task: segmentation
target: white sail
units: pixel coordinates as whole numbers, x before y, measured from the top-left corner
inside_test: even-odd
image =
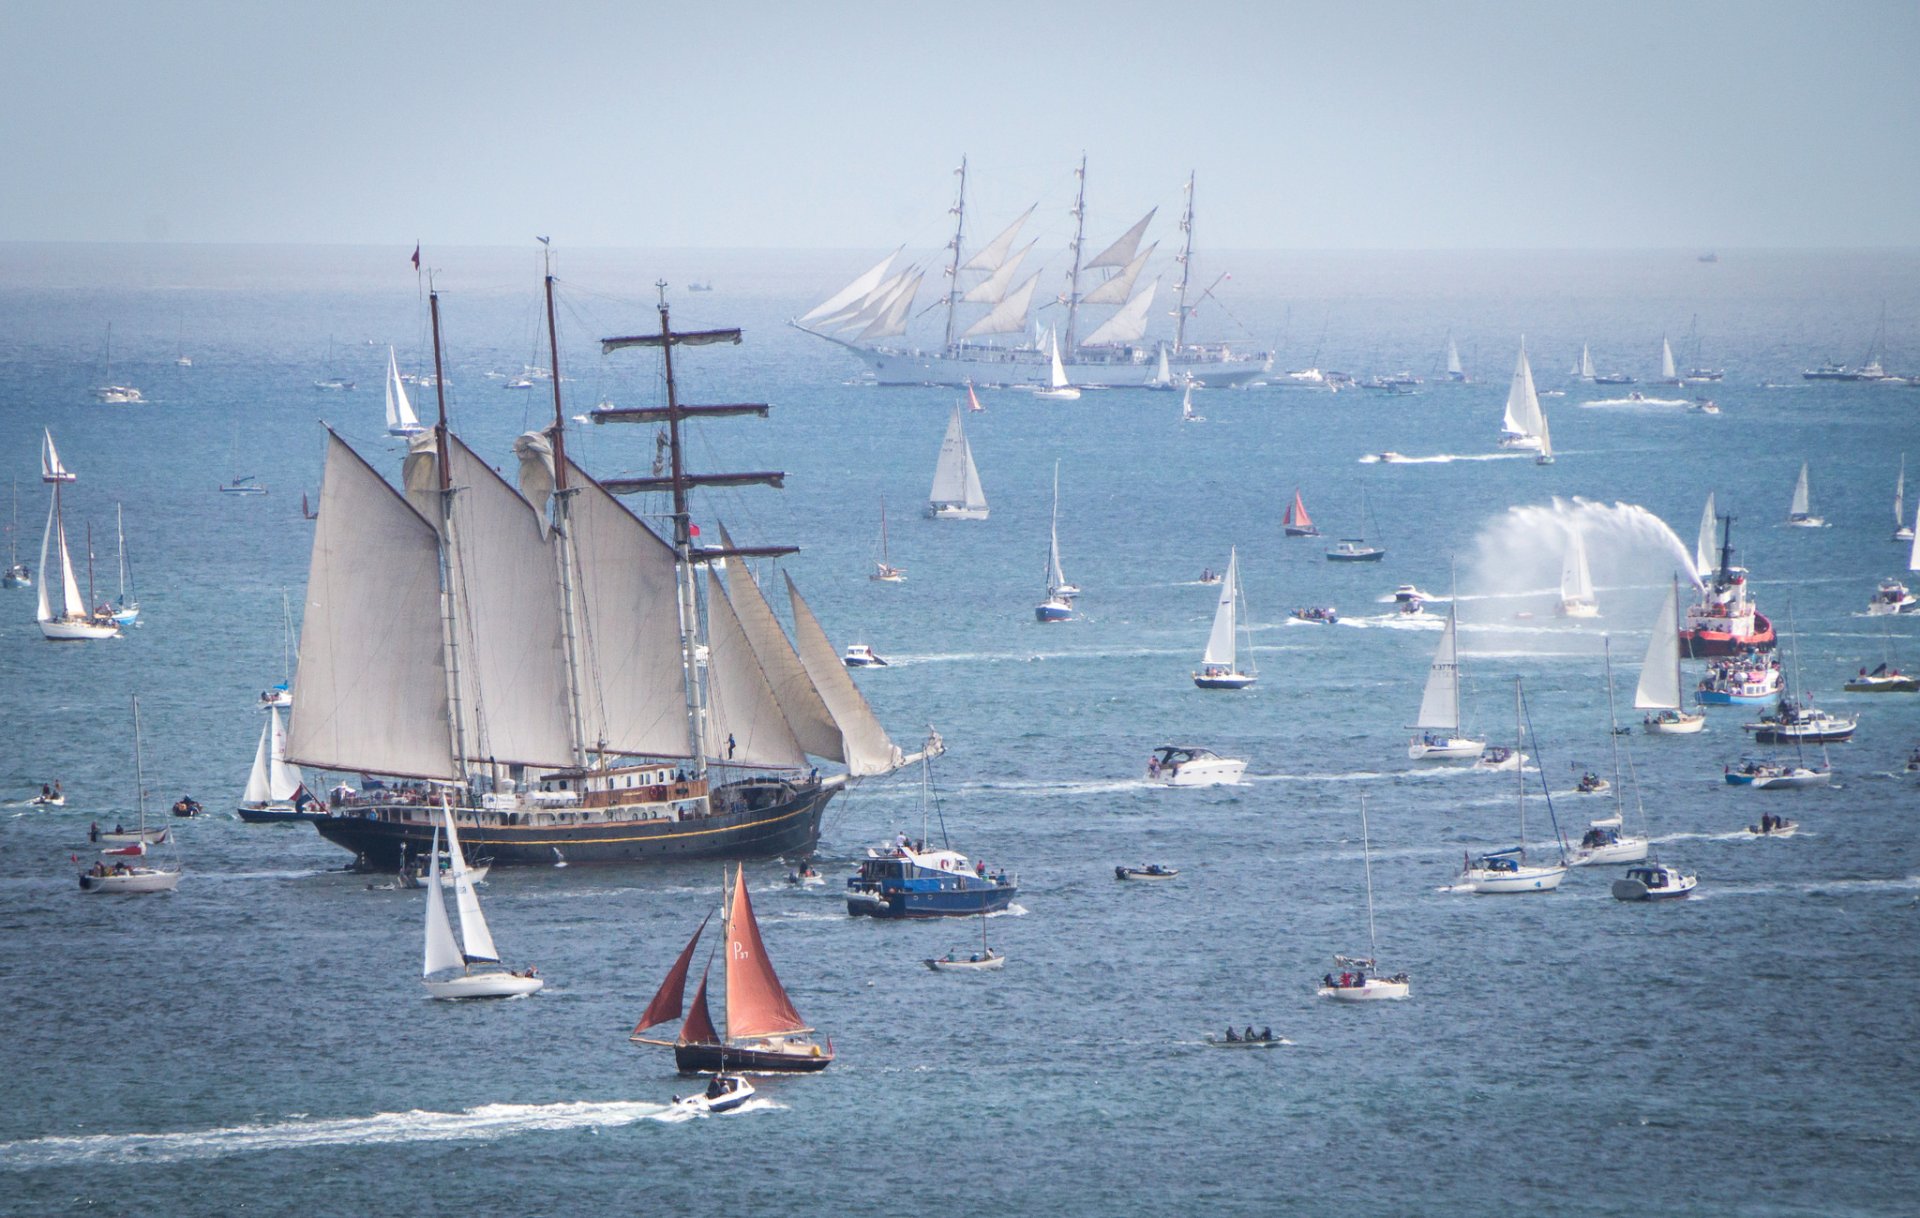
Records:
[[[707,670],[708,751],[715,761],[730,761],[738,765],[804,769],[804,754],[736,615],[716,577],[707,572],[708,665]]]
[[[426,905],[423,968],[423,978],[449,969],[462,967],[464,962],[446,914],[443,888],[436,860],[430,859]],[[437,859],[439,837],[436,829],[434,855]]]
[[[959,268],[963,271],[997,272],[1003,269],[1008,253],[1022,228],[1036,208],[1037,203],[1018,217],[990,242]]]
[[[1144,336],[1147,327],[1149,311],[1159,283],[1157,278],[1083,341],[1082,346],[1122,345],[1136,342]]]
[[[729,562],[726,592],[736,617],[784,715],[801,748],[809,755],[844,762],[841,732],[743,560]],[[733,544],[724,527],[720,528],[722,545],[731,549]]]
[[[462,628],[459,657],[464,738],[469,759],[549,766],[572,765],[573,751],[567,708],[567,683],[556,559],[536,511],[517,491],[456,437],[448,436],[451,485],[455,486],[453,536],[461,601],[455,615]]]
[[[1673,355],[1667,338],[1663,335],[1662,341],[1661,364],[1661,379],[1668,381],[1677,380],[1677,375]]]
[[[304,783],[304,777],[298,767],[285,760],[285,732],[277,707],[269,707],[270,750],[268,755],[267,792],[269,801],[285,803],[292,800]]]
[[[1718,566],[1718,543],[1714,496],[1710,491],[1706,501],[1697,537],[1695,556],[1695,573],[1702,580],[1709,579]]]
[[[1092,270],[1113,267],[1124,267],[1136,260],[1136,252],[1147,228],[1157,211],[1156,207],[1105,249],[1084,265],[1083,269]],[[1083,298],[1083,303],[1091,303],[1091,297]]]
[[[1235,670],[1236,640],[1237,548],[1230,550],[1230,559],[1222,579],[1215,617],[1202,659],[1203,666],[1223,666],[1230,671]]]
[[[1059,464],[1057,460],[1054,475],[1054,487],[1053,504],[1050,529],[1049,571],[1048,594],[1053,596],[1058,589],[1067,587],[1068,583],[1061,567],[1057,525],[1059,492]]]
[[[904,248],[903,246],[888,255],[872,268],[858,277],[840,291],[801,317],[799,321],[803,323],[817,320],[840,312],[855,301],[863,300],[886,278],[893,263]]]
[[[1035,272],[991,310],[963,332],[962,338],[969,338],[1008,333],[1024,333],[1030,308],[1040,273]]]
[[[1056,333],[1050,330],[1049,335],[1049,348],[1051,360],[1049,378],[1050,388],[1057,390],[1068,387],[1069,383],[1061,357]]]
[[[963,427],[960,407],[956,405],[941,447],[929,500],[932,506],[961,504],[974,509],[986,507],[986,501]]]
[[[70,481],[74,480],[74,475],[64,467],[58,454],[51,436],[50,429],[43,429],[43,443],[41,457],[43,482]]]
[[[446,833],[450,875],[454,893],[464,960],[468,963],[499,963],[499,955],[481,910],[472,874],[466,865],[457,835],[453,814],[450,808],[441,808]],[[429,870],[438,873],[438,858],[429,858]]]
[[[674,550],[581,468],[569,461],[569,487],[575,490],[568,511],[575,571],[576,639],[581,657],[583,734],[589,745],[616,754],[686,757],[689,753]]]
[[[1129,262],[1117,273],[1084,295],[1081,300],[1082,305],[1119,305],[1127,301],[1138,278],[1147,262],[1157,248],[1157,244],[1147,248]]]
[[[1900,469],[1896,482],[1896,489],[1894,505],[1896,530],[1904,526],[1904,454],[1902,454]]]
[[[1563,602],[1572,601],[1593,602],[1593,589],[1583,537],[1578,530],[1570,530],[1570,544],[1563,557],[1563,567],[1561,577],[1561,598]]]
[[[1512,380],[1503,418],[1503,430],[1510,435],[1538,437],[1540,430],[1541,411],[1523,339]]]
[[[389,434],[410,434],[421,429],[419,421],[409,401],[397,367],[397,361],[393,347],[389,346],[389,369],[386,384],[386,421]]]
[[[1910,550],[1909,561],[1909,571],[1920,571],[1920,508],[1917,508],[1916,515],[1915,539]]]
[[[968,303],[989,304],[998,304],[1005,298],[1009,286],[1013,281],[1024,261],[1037,243],[1037,239],[1010,257],[988,277],[962,295],[961,300]]]
[[[428,778],[456,778],[443,650],[437,531],[341,440],[331,433],[312,552],[297,672],[300,699],[286,750],[291,761],[329,768]],[[370,573],[377,573],[377,595],[370,589]]]
[[[1796,482],[1790,507],[1790,517],[1802,517],[1808,515],[1810,510],[1809,477],[1808,463],[1803,462]]]
[[[258,806],[270,802],[269,772],[271,751],[277,722],[277,714],[274,723],[264,723],[252,767],[242,798],[243,805]]]
[[[1678,587],[1670,587],[1655,620],[1636,690],[1634,706],[1639,709],[1680,709],[1682,705],[1679,664]]]
[[[1553,452],[1550,434],[1550,427],[1544,411],[1542,411],[1540,417],[1540,447],[1539,460],[1543,463],[1551,462],[1553,458]]]
[[[821,319],[816,325],[821,331],[834,330],[847,334],[856,334],[872,324],[892,306],[901,290],[920,273],[918,267],[910,265],[884,281],[868,294],[836,314]]]
[[[1463,370],[1455,341],[1450,333],[1447,342],[1446,370],[1449,374],[1456,375],[1461,374]]]
[[[1431,662],[1418,717],[1412,727],[1452,733],[1459,729],[1459,672],[1455,613],[1451,605],[1439,644]]]
[[[906,333],[909,313],[923,278],[923,272],[915,272],[892,296],[878,316],[856,336],[859,341],[896,336]]]
[[[788,590],[798,655],[842,734],[844,758],[852,777],[887,774],[901,765],[902,751],[890,740],[847,671],[842,660],[790,577],[783,572]]]
[[[1583,343],[1579,369],[1579,375],[1582,379],[1590,381],[1594,379],[1596,374],[1588,345]]]
[[[1158,363],[1155,374],[1149,383],[1154,386],[1164,388],[1172,388],[1172,379],[1168,349],[1163,342],[1159,348]]]

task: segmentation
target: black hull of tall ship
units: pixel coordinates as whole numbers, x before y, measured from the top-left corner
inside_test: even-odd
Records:
[[[825,1069],[833,1060],[832,1050],[815,1047],[815,1052],[808,1054],[754,1050],[733,1046],[694,1043],[674,1045],[676,1066],[680,1073],[689,1075],[721,1072],[792,1073],[817,1072]]]
[[[526,824],[529,814],[460,809],[458,817],[463,852],[470,858],[501,866],[643,862],[670,859],[746,859],[809,854],[817,847],[824,808],[840,787],[810,781],[721,788],[720,793],[749,791],[744,809],[684,820],[653,819],[566,824]],[[322,837],[354,853],[358,869],[389,872],[400,868],[403,851],[408,859],[424,856],[433,846],[434,824],[430,809],[415,805],[376,805],[336,810],[314,822]]]

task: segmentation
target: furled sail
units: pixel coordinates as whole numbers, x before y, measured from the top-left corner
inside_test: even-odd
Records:
[[[695,949],[710,919],[711,913],[696,930],[677,958],[669,973],[643,1013],[634,1029],[634,1035],[663,1023],[680,1018],[683,1011],[684,986]]]
[[[728,1038],[736,1040],[810,1031],[788,998],[766,954],[743,877],[735,877],[731,910],[728,920],[726,1017]]]
[[[1135,260],[1136,252],[1147,228],[1157,211],[1156,207],[1151,210],[1139,221],[1091,261],[1085,264],[1084,268],[1089,270],[1126,266]]]
[[[1230,552],[1230,559],[1222,581],[1215,617],[1201,663],[1210,666],[1224,666],[1230,669],[1235,666],[1235,605],[1237,581],[1237,549]]]
[[[1412,726],[1416,728],[1451,732],[1458,730],[1459,673],[1457,649],[1457,631],[1455,614],[1450,606],[1441,638],[1431,663],[1417,719]]]
[[[866,297],[886,278],[893,263],[904,248],[904,245],[891,253],[840,291],[801,317],[799,321],[803,323],[818,320],[840,312],[849,305]]]
[[[414,777],[452,779],[460,777],[453,756],[443,644],[437,532],[340,438],[331,432],[311,560],[297,671],[300,699],[287,746],[288,759],[298,764]],[[377,595],[369,585],[369,572],[377,572]]]
[[[1081,297],[1082,305],[1116,305],[1124,303],[1132,292],[1133,286],[1146,264],[1157,248],[1157,244],[1147,248],[1126,264],[1122,270]]]
[[[727,584],[728,597],[754,654],[797,741],[808,755],[844,761],[840,731],[744,561],[730,561]],[[723,526],[720,531],[723,545],[732,549],[731,539]]]
[[[1122,345],[1139,341],[1145,334],[1152,302],[1159,283],[1157,278],[1083,341],[1082,346]]]
[[[708,749],[714,760],[742,765],[787,768],[804,768],[804,754],[752,649],[743,628],[717,578],[707,572],[708,669]]]
[[[1003,269],[1009,252],[1019,233],[1036,208],[1038,204],[1031,206],[990,242],[958,268],[963,271],[997,272]]]
[[[1681,709],[1679,664],[1679,634],[1677,585],[1669,588],[1654,624],[1636,690],[1634,706],[1639,709]]]
[[[1037,243],[1036,239],[1010,257],[988,277],[964,293],[961,298],[964,302],[980,304],[997,304],[1005,298],[1008,288],[1026,258]]]
[[[1035,272],[991,310],[964,331],[963,338],[973,338],[992,334],[1023,333],[1040,273]]]
[[[798,654],[842,736],[844,759],[851,776],[860,777],[890,773],[902,764],[902,751],[892,742],[864,699],[819,623],[790,577],[783,572],[788,590]]]

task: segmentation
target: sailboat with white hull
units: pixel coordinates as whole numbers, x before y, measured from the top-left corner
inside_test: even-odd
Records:
[[[1499,444],[1502,448],[1540,450],[1543,418],[1527,355],[1523,336],[1505,407]]]
[[[1242,671],[1237,659],[1238,633],[1245,629],[1244,622],[1235,623],[1244,615],[1244,604],[1240,593],[1237,569],[1237,548],[1230,550],[1230,558],[1221,585],[1216,614],[1202,659],[1202,668],[1191,675],[1195,685],[1202,689],[1219,690],[1237,690],[1249,687],[1258,679],[1251,660]]]
[[[1612,781],[1608,785],[1614,796],[1615,808],[1611,816],[1592,820],[1578,845],[1567,860],[1572,866],[1641,861],[1647,858],[1650,847],[1647,837],[1627,832],[1624,823],[1624,804],[1620,762],[1621,739],[1615,711],[1613,679],[1611,673],[1610,640],[1603,636],[1604,665],[1609,709],[1609,736],[1612,760]]]
[[[1650,734],[1695,734],[1705,729],[1705,714],[1685,711],[1683,703],[1678,605],[1679,597],[1676,577],[1654,623],[1635,694],[1634,708],[1655,712],[1644,717],[1643,728]]]
[[[1563,853],[1556,864],[1529,864],[1526,848],[1525,825],[1526,785],[1524,764],[1515,765],[1519,827],[1519,845],[1486,853],[1468,862],[1460,877],[1460,884],[1477,894],[1510,894],[1557,890],[1569,867]],[[1521,682],[1515,679],[1516,736],[1520,737],[1524,729]],[[1552,815],[1551,792],[1546,792],[1547,806]]]
[[[823,1047],[788,998],[767,954],[740,869],[723,886],[725,1031],[715,1026],[708,1000],[711,960],[704,969],[691,1003],[683,1005],[683,993],[695,950],[708,923],[704,920],[680,953],[629,1038],[636,1043],[672,1046],[680,1074],[723,1071],[805,1073],[823,1071],[835,1058],[830,1039]],[[652,1028],[681,1018],[685,1016],[675,1040],[667,1041],[641,1035]]]
[[[1369,952],[1365,958],[1340,954],[1334,956],[1335,964],[1341,971],[1337,977],[1330,972],[1316,995],[1348,1002],[1406,999],[1410,993],[1410,980],[1405,972],[1383,977],[1379,975],[1370,858],[1370,837],[1367,824],[1365,795],[1361,799],[1361,818],[1363,833],[1363,860],[1366,882]]]
[[[739,330],[673,331],[663,298],[658,333],[602,340],[604,351],[651,346],[664,360],[664,406],[596,409],[593,421],[661,425],[667,437],[667,476],[597,481],[568,458],[558,367],[553,374],[554,426],[519,437],[519,491],[449,430],[443,397],[437,426],[410,442],[402,494],[330,431],[297,666],[300,694],[285,750],[289,764],[450,787],[461,836],[499,865],[807,855],[816,847],[825,804],[850,781],[909,764],[874,717],[791,578],[786,579],[796,637],[788,639],[743,560],[792,554],[794,547],[696,546],[689,494],[698,485],[780,485],[782,473],[689,474],[681,431],[687,420],[766,413],[765,405],[685,406],[672,376],[679,349],[740,341]],[[335,795],[317,829],[375,871],[428,851],[438,818],[404,792],[373,783]],[[642,492],[671,495],[671,539],[662,538],[614,496]],[[438,294],[431,296],[437,385],[442,385]],[[550,347],[558,349],[551,275],[546,296]],[[846,773],[823,777],[808,758],[845,762]],[[369,567],[383,573],[378,597],[364,587]],[[710,567],[726,559],[726,586]]]
[[[103,855],[114,856],[116,861],[109,865],[103,860],[78,876],[81,891],[96,894],[169,892],[177,889],[183,870],[177,860],[170,866],[152,866],[124,861],[126,857],[145,858],[151,846],[164,845],[174,848],[171,835],[166,829],[150,830],[146,827],[144,768],[139,700],[136,694],[133,698],[135,780],[138,827],[136,832],[94,833],[93,840],[126,843],[103,851]]]
[[[1556,610],[1559,616],[1577,618],[1598,617],[1599,611],[1596,601],[1583,536],[1576,528],[1570,531],[1570,542],[1563,559],[1560,599]]]
[[[112,619],[121,626],[132,625],[140,616],[140,607],[129,588],[130,580],[124,530],[122,506],[116,502],[116,525],[118,580],[118,593],[111,612]]]
[[[1041,270],[1020,276],[1035,243],[1017,244],[1033,206],[967,258],[967,164],[959,166],[950,255],[938,270],[914,263],[898,269],[899,249],[790,325],[847,350],[880,385],[1034,385],[1048,383],[1052,353],[1043,341],[1003,346],[995,338],[1027,334]],[[1069,243],[1059,354],[1070,386],[1109,388],[1193,384],[1208,388],[1241,386],[1260,379],[1272,369],[1270,352],[1233,350],[1228,343],[1190,343],[1186,330],[1194,310],[1214,288],[1194,279],[1194,177],[1185,186],[1172,341],[1149,344],[1145,341],[1159,281],[1140,282],[1156,245],[1141,246],[1154,212],[1149,213],[1091,259],[1084,258],[1085,158],[1075,171],[1074,235]],[[944,332],[934,343],[918,347],[904,340],[912,317],[938,310],[944,314]],[[914,310],[917,292],[929,272],[945,279],[945,297],[927,309]],[[1113,305],[1114,313],[1082,338],[1083,311]],[[985,312],[968,325],[960,314],[965,305],[984,306]],[[1103,270],[1109,277],[1090,283],[1088,278]]]
[[[400,437],[409,437],[427,430],[419,421],[411,405],[398,369],[394,348],[389,346],[389,368],[386,381],[386,397],[385,406],[386,428],[389,435]]]
[[[935,519],[984,520],[988,518],[989,509],[963,426],[961,408],[955,405],[941,446],[927,508],[927,515]]]
[[[1421,732],[1409,743],[1409,759],[1420,761],[1478,760],[1486,746],[1486,741],[1466,737],[1460,733],[1460,668],[1457,649],[1457,628],[1455,610],[1450,599],[1446,624],[1431,664],[1417,720],[1412,726]]]
[[[285,758],[285,735],[278,707],[269,707],[268,723],[264,724],[247,784],[236,812],[241,820],[251,823],[289,822],[318,819],[318,813],[310,810],[314,803],[304,789],[304,779],[298,767],[288,764]]]
[[[4,575],[4,587],[11,588],[31,586],[33,582],[32,569],[18,560],[18,522],[17,481],[12,485],[12,506],[9,530],[9,564]]]
[[[39,561],[42,578],[38,586],[36,618],[43,637],[49,641],[80,641],[119,637],[120,627],[111,614],[93,608],[90,565],[88,594],[83,600],[69,550],[62,511],[62,487],[75,478],[61,463],[48,430],[43,433],[43,479],[52,489]]]
[[[1063,622],[1071,619],[1074,611],[1074,598],[1081,592],[1078,587],[1068,582],[1061,568],[1058,534],[1059,469],[1057,461],[1054,473],[1054,488],[1053,506],[1050,521],[1050,542],[1047,563],[1046,596],[1035,609],[1036,620],[1043,623]]]
[[[440,858],[439,830],[443,826],[446,837],[447,877],[444,883],[439,865],[428,865],[422,981],[431,996],[437,999],[512,998],[533,993],[545,986],[532,967],[518,973],[504,968],[474,887],[477,878],[465,862],[451,808],[444,805],[436,810],[440,818],[429,860]],[[453,888],[461,938],[456,942],[445,908],[444,891],[448,883]]]
[[[880,505],[880,529],[877,556],[874,563],[876,569],[869,576],[870,580],[876,582],[903,583],[907,577],[903,568],[893,565],[890,560],[887,523],[884,498]]]
[[[1791,527],[1810,528],[1824,528],[1828,522],[1811,512],[1809,485],[1809,463],[1802,461],[1791,500],[1787,522]]]

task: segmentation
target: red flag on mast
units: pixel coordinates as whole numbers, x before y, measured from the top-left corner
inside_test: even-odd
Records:
[[[411,257],[411,261],[413,266],[417,272],[420,268],[420,247],[417,241],[416,247]]]

